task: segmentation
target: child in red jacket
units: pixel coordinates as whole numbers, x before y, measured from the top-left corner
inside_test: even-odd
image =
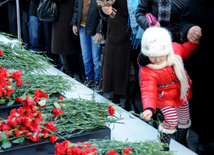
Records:
[[[141,53],[138,60],[140,65],[142,66],[140,71],[141,85],[141,93],[144,111],[142,115],[145,120],[149,121],[152,116],[156,111],[156,108],[160,108],[164,116],[164,120],[158,129],[160,133],[160,142],[168,144],[163,147],[165,151],[169,150],[169,145],[172,134],[176,132],[176,127],[178,126],[176,138],[177,141],[187,146],[186,137],[189,128],[191,124],[189,112],[189,106],[188,101],[190,98],[192,93],[191,86],[191,82],[189,77],[185,69],[184,70],[183,60],[186,60],[190,54],[194,51],[198,44],[194,44],[190,42],[185,42],[184,44],[180,44],[173,42],[171,42],[171,38],[169,33],[166,29],[158,27],[152,27],[147,29],[144,33],[141,44]]]

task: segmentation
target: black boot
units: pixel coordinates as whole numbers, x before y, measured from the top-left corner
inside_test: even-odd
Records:
[[[169,147],[171,139],[171,137],[172,137],[174,132],[176,131],[174,130],[164,129],[162,125],[160,125],[158,131],[159,129],[159,139],[160,141],[163,145],[163,151],[169,151]]]
[[[163,151],[169,151],[169,146],[171,138],[173,134],[169,134],[162,132],[164,133],[159,133],[161,134],[160,137],[160,142],[163,143]]]
[[[177,131],[175,135],[175,140],[186,147],[189,148],[187,143],[188,135],[189,128],[191,124],[191,120],[189,120],[188,124],[184,125],[180,125],[179,123],[177,130]]]
[[[189,148],[187,142],[187,134],[189,129],[182,129],[178,128],[175,136],[175,140],[186,147]]]

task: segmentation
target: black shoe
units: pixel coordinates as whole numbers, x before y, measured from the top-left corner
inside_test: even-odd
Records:
[[[102,90],[99,85],[99,82],[95,82],[95,84],[94,88],[95,92],[96,92],[101,95],[103,94]]]
[[[87,76],[85,79],[84,85],[89,88],[93,88],[94,84],[94,80],[87,79],[89,78]]]
[[[121,95],[113,94],[113,97],[112,102],[116,104],[119,104],[120,102]]]
[[[208,155],[208,148],[209,148],[207,143],[202,143],[204,142],[200,143],[199,143],[197,148],[196,149],[196,153],[199,155]]]

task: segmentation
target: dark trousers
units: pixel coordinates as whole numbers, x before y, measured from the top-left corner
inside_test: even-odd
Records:
[[[24,43],[29,43],[29,33],[28,29],[29,15],[27,12],[23,11],[21,11],[21,15],[22,29],[22,38]]]
[[[9,1],[8,4],[8,14],[9,26],[10,34],[15,35],[13,36],[17,36],[17,24],[16,9],[16,1]]]

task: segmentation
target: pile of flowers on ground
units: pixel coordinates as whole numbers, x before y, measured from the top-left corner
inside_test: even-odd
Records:
[[[19,95],[32,93],[33,94],[36,90],[41,89],[43,90],[43,92],[47,93],[50,95],[54,93],[64,93],[68,91],[71,91],[75,86],[73,82],[69,79],[60,75],[56,75],[40,74],[31,74],[27,73],[29,74],[23,74],[21,79],[22,79],[23,82],[22,87],[20,87],[16,89],[16,93],[19,94]]]
[[[32,71],[39,73],[44,72],[49,68],[51,59],[46,56],[43,53],[39,52],[35,52],[31,50],[27,50],[22,46],[22,42],[18,41],[18,40],[11,37],[7,34],[6,33],[2,34],[0,31],[0,66],[2,66],[5,68],[13,69],[18,70],[20,69],[27,73],[28,72],[34,72]]]
[[[103,140],[91,140],[87,142],[81,143],[82,142],[75,143],[71,143],[71,142],[66,140],[61,143],[56,143],[55,146],[55,154],[53,155],[139,155],[137,154],[142,155],[142,154],[149,155],[171,155],[176,153],[172,151],[160,151],[164,148],[162,148],[162,144],[157,141],[136,142],[127,142],[129,141],[124,142],[105,139]]]
[[[80,134],[91,129],[100,128],[107,125],[115,122],[120,119],[114,116],[115,109],[110,105],[106,103],[99,103],[92,101],[80,100],[68,99],[64,99],[61,95],[59,99],[52,99],[40,89],[40,90],[35,91],[33,99],[27,95],[25,99],[16,96],[16,101],[21,103],[24,105],[16,109],[12,109],[7,119],[1,119],[0,124],[0,142],[2,143],[1,147],[4,149],[11,148],[12,143],[21,144],[25,139],[29,139],[32,141],[38,141],[42,138],[44,139],[48,138],[53,143],[59,138],[68,138],[75,135]]]

